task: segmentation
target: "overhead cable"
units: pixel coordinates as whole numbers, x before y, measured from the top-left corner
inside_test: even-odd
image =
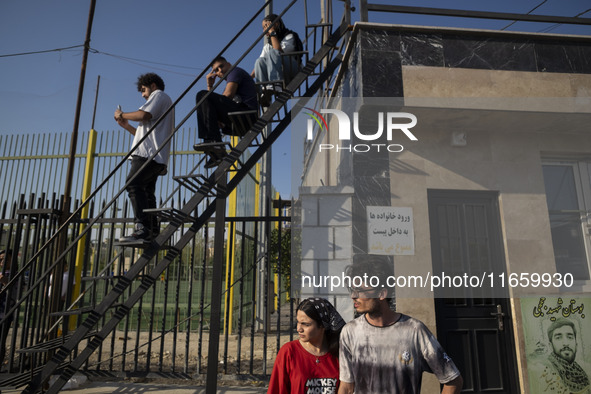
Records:
[[[29,55],[46,53],[63,51],[72,49],[77,48],[84,47],[83,43],[82,45],[77,45],[68,47],[52,49],[48,50],[35,51],[29,52],[17,53],[0,55],[0,59],[2,57],[11,57]]]
[[[547,2],[547,0],[543,0],[543,1],[528,12],[527,13],[528,16],[530,14],[542,5]],[[518,21],[514,21],[509,24],[501,29],[499,30],[504,30],[516,23]]]

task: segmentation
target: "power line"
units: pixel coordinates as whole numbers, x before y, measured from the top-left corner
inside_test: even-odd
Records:
[[[97,54],[101,54],[113,57],[121,60],[138,62],[145,63],[154,64],[172,67],[181,68],[200,71],[204,69],[202,68],[194,67],[178,65],[158,62],[135,58],[123,56],[105,52],[92,48],[91,47],[92,52]]]
[[[542,5],[547,2],[547,0],[543,0],[542,2],[528,12],[526,13],[529,14],[534,11]],[[516,23],[518,21],[514,21],[509,24],[501,29],[499,30],[504,30]]]
[[[85,46],[82,43],[81,45],[77,45],[68,47],[46,50],[27,52],[10,54],[0,55],[0,58],[5,57],[11,57],[29,55],[46,53],[63,51],[81,47]]]
[[[547,33],[555,29],[561,25],[562,25],[561,23],[557,23],[546,28],[538,31],[539,32]],[[575,18],[585,14],[586,13],[591,11],[591,9],[588,9],[574,16]]]
[[[204,69],[202,68],[178,65],[158,62],[142,59],[133,58],[124,56],[101,51],[93,48],[89,48],[90,53],[100,54],[108,56],[134,64],[139,65],[152,64],[191,70],[201,71]],[[11,57],[40,54],[64,51],[84,47],[84,44],[66,47],[45,50],[8,54],[0,55],[0,58]],[[194,76],[194,74],[181,73],[162,68],[156,68],[156,69],[185,76]]]
[[[166,68],[160,67],[150,66],[151,69],[155,70],[162,71],[173,74],[181,75],[182,76],[193,77],[196,75],[194,74],[190,74],[171,70]],[[116,57],[118,56],[113,56],[116,58],[123,61],[136,65],[144,67],[146,66],[146,62],[139,60],[141,61],[135,61],[130,59],[120,58]],[[101,54],[105,54],[103,53],[98,53]]]
[[[146,63],[155,64],[161,64],[166,65],[170,67],[176,67],[192,69],[198,70],[202,70],[202,69],[176,65],[161,63],[139,59],[136,59],[122,56],[108,53],[99,51],[91,48],[91,53],[100,54],[113,57],[120,60],[133,64],[146,67]],[[191,77],[195,77],[195,74],[191,74],[179,72],[164,68],[151,66],[152,69],[169,73],[174,74]]]

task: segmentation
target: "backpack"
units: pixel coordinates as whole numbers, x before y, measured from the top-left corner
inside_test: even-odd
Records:
[[[298,34],[294,31],[289,30],[286,35],[291,34],[293,35],[295,44],[295,52],[303,52],[304,50],[303,44]],[[303,56],[303,54],[299,54],[297,55],[298,63],[300,63],[301,64]]]
[[[304,50],[304,44],[302,44],[302,41],[296,32],[292,30],[287,30],[284,37],[289,35],[293,35],[293,39],[295,46],[294,52],[303,52]],[[299,64],[302,64],[302,59],[303,55],[300,53],[296,55],[295,55],[297,59]],[[288,53],[290,52],[285,52]]]

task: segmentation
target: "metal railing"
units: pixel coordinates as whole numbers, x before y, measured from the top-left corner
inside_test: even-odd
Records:
[[[467,10],[455,9],[449,9],[426,7],[419,7],[369,3],[368,0],[360,0],[360,20],[363,22],[369,22],[369,12],[381,12],[423,15],[446,16],[451,17],[472,18],[532,22],[562,24],[591,25],[591,18],[569,17],[550,15],[525,14]]]
[[[208,228],[203,228],[165,271],[161,278],[121,322],[113,333],[97,350],[85,366],[85,372],[146,376],[155,374],[195,379],[201,377],[207,367],[204,347],[209,337],[209,315],[213,238]],[[273,313],[281,303],[289,305],[284,279],[280,279],[278,286],[274,288],[273,262],[265,261],[268,256],[257,251],[263,225],[267,223],[283,235],[289,228],[290,219],[276,210],[277,215],[265,218],[258,217],[226,218],[226,233],[233,235],[225,240],[228,259],[225,268],[223,315],[223,335],[220,372],[231,375],[253,375],[263,379],[269,373],[278,345],[292,338],[292,316]],[[39,352],[44,348],[28,348],[33,344],[42,343],[49,332],[57,328],[57,341],[82,321],[76,317],[88,311],[104,297],[134,261],[137,249],[114,246],[117,230],[133,219],[118,216],[117,212],[129,212],[128,204],[126,200],[121,207],[116,203],[112,206],[113,216],[97,221],[85,239],[86,246],[80,283],[71,275],[64,275],[63,281],[53,282],[42,276],[51,259],[43,259],[44,264],[31,266],[9,297],[20,300],[30,290],[34,291],[17,308],[7,339],[6,365],[7,371],[22,372],[46,363],[47,354]],[[4,206],[0,218],[0,227],[10,245],[19,244],[24,246],[12,257],[15,264],[35,253],[59,223],[59,199],[33,196],[26,202],[23,198],[9,209]],[[47,312],[52,292],[50,287],[56,283],[63,284],[61,304],[65,310],[70,300],[77,299],[76,306],[67,308],[71,313],[58,313],[56,323]],[[68,239],[77,238],[82,220],[69,227]],[[256,293],[260,285],[273,301],[263,304]],[[67,273],[75,271],[75,249],[67,258]],[[259,271],[260,264],[271,264],[267,269]],[[40,277],[43,281],[32,290],[31,287]],[[160,254],[153,263],[158,264]]]

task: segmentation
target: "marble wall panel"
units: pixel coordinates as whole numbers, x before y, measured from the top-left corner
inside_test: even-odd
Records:
[[[403,65],[416,65],[442,67],[445,65],[444,59],[443,42],[443,37],[437,34],[433,35],[414,33],[401,33],[401,59]]]
[[[461,36],[444,36],[443,41],[445,62],[445,66],[455,68],[468,68],[498,70],[531,71],[536,71],[534,47],[532,42],[518,40],[480,37],[476,38]]]

